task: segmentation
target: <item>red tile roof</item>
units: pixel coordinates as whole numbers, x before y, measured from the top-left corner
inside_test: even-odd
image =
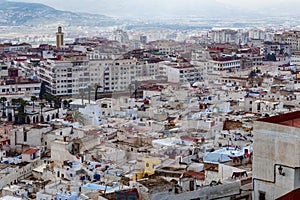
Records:
[[[271,123],[284,125],[289,126],[300,128],[300,111],[297,111],[293,112],[285,114],[275,116],[266,118],[263,118],[256,121],[261,121]]]
[[[25,151],[21,154],[32,154],[37,152],[39,150],[37,149],[29,149]]]
[[[295,190],[294,190],[276,199],[277,200],[298,200],[300,196],[300,188]]]

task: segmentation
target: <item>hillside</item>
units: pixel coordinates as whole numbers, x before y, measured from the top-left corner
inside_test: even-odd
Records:
[[[36,3],[11,2],[10,1],[2,0],[0,3],[0,26],[11,26],[30,25],[34,25],[36,26],[48,23],[56,23],[58,22],[62,24],[66,24],[76,26],[107,26],[112,25],[115,23],[113,19],[109,17],[102,15],[91,14],[83,13],[77,13],[66,11],[61,11],[42,4]]]

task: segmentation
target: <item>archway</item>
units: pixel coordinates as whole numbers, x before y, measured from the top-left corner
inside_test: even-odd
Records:
[[[30,117],[28,115],[26,118],[26,123],[29,124],[31,123]]]
[[[41,115],[40,120],[41,123],[45,122],[44,121],[44,117],[45,116]]]
[[[33,123],[36,123],[36,119],[34,115],[32,119]]]
[[[52,115],[52,119],[55,119],[55,115],[53,113]]]
[[[8,121],[11,121],[9,122],[13,121],[13,118],[12,113],[8,113]]]
[[[50,121],[50,117],[51,116],[47,115],[47,122]]]

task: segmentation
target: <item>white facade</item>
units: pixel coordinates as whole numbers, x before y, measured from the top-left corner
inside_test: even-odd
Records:
[[[164,68],[165,70],[168,81],[168,82],[179,83],[193,83],[199,80],[201,80],[201,78],[198,67],[191,65],[181,65],[178,63],[170,63],[166,62],[161,68]]]
[[[199,80],[206,80],[209,71],[212,71],[212,64],[210,61],[211,58],[209,54],[209,51],[203,50],[197,50],[199,51],[192,52],[192,59],[191,64],[193,65],[197,68],[200,78],[199,76]]]
[[[46,91],[51,94],[56,95],[67,95],[78,94],[80,88],[85,88],[90,82],[90,76],[88,68],[88,61],[83,59],[76,60],[75,56],[73,60],[48,60],[45,64],[38,67],[38,76],[40,80],[46,82]]]
[[[275,43],[276,42],[283,44],[287,44],[291,45],[291,50],[294,51],[299,51],[300,49],[300,32],[298,31],[288,31],[290,32],[285,32],[281,34],[275,34],[273,39]]]
[[[240,67],[240,60],[232,59],[225,59],[223,60],[212,60],[210,61],[212,66],[214,70],[215,71],[232,70],[239,69]]]
[[[30,81],[32,82],[24,83],[19,83],[11,84],[5,85],[7,84],[0,85],[0,95],[17,95],[34,96],[38,96],[40,92],[41,84],[40,82],[34,81]]]
[[[3,79],[8,77],[8,65],[6,63],[2,62],[0,64],[0,78]]]
[[[257,39],[261,40],[265,39],[265,31],[257,29],[251,29],[253,30],[249,30],[249,38],[252,39]]]
[[[299,125],[297,128],[297,122],[294,127],[293,125],[294,120],[299,122],[299,111],[296,112],[264,119],[255,122],[254,127],[254,143],[253,150],[254,154],[253,167],[253,199],[260,199],[264,197],[264,199],[276,199],[296,189],[300,188],[300,160],[298,159],[300,150],[300,138]],[[282,171],[279,171],[281,167]]]
[[[211,38],[212,38],[214,42],[219,43],[233,43],[238,44],[239,42],[239,35],[237,31],[229,29],[222,29],[224,30],[219,30],[211,31],[209,34]]]
[[[292,55],[291,56],[291,60],[290,64],[296,66],[300,66],[300,54],[294,54]]]
[[[159,71],[158,66],[160,66],[156,63],[140,62],[135,59],[117,59],[119,60],[110,61],[106,66],[103,76],[104,81],[103,86],[104,91],[115,91],[130,90],[130,87],[134,87],[134,83],[137,79],[142,78],[151,78],[152,76],[159,75]]]
[[[104,56],[96,60],[97,55],[89,55],[93,60],[49,60],[43,65],[39,66],[38,73],[39,78],[46,83],[46,91],[54,95],[66,95],[79,94],[81,89],[86,91],[88,86],[92,86],[97,85],[102,86],[102,90],[107,91],[120,91],[130,89],[128,87],[138,79],[150,79],[154,76],[159,75],[158,63],[153,63],[145,61],[139,61],[135,59],[125,59],[121,58],[117,59],[111,59]]]
[[[84,108],[79,108],[79,112],[84,116],[85,120],[85,125],[94,125],[92,126],[100,125],[101,123],[101,113],[100,106],[96,104],[97,105],[87,104],[86,105]]]

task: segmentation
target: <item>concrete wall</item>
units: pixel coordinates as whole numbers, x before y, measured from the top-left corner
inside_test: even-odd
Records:
[[[172,192],[166,192],[158,193],[150,195],[150,200],[182,200],[182,199],[186,200],[190,200],[198,198],[203,199],[217,199],[215,198],[222,199],[226,199],[231,200],[230,196],[235,195],[240,193],[240,188],[241,184],[239,181],[235,181],[237,182],[227,183],[227,184],[210,187],[205,187],[195,191],[181,193],[179,194],[175,194]]]
[[[32,172],[32,170],[40,164],[41,164],[41,161],[36,161],[31,163],[21,168],[17,168],[12,172],[6,175],[7,176],[0,177],[0,189],[8,185],[14,184],[13,183],[18,181],[20,179],[24,179],[24,178],[29,176]]]
[[[266,193],[266,199],[275,199],[295,189],[300,187],[298,178],[299,174],[298,169],[294,169],[300,167],[300,160],[298,159],[300,156],[300,129],[298,128],[272,123],[273,124],[262,122],[255,122],[254,129],[254,138],[253,153],[254,151],[253,167],[254,189],[253,198],[258,199],[259,195],[259,191]],[[278,169],[281,164],[284,172],[285,172],[285,176],[279,175]]]
[[[11,130],[11,148],[13,149],[17,148],[18,145],[25,144],[31,146],[41,146],[43,145],[41,139],[43,134],[52,130],[52,128],[50,125],[49,127],[39,128],[32,128],[29,130],[23,129],[23,127],[21,128]],[[24,134],[27,134],[27,139],[25,142],[24,139]]]
[[[62,162],[66,160],[70,160],[71,161],[75,160],[77,161],[80,159],[76,159],[76,157],[71,154],[70,153],[72,143],[68,142],[58,141],[60,140],[56,140],[52,142],[51,143],[51,160],[55,161]]]
[[[206,130],[210,130],[211,126],[212,128],[212,123],[211,121],[199,120],[186,120],[188,121],[183,121],[182,126],[185,128],[183,129],[194,128],[200,130],[200,129],[203,130],[203,129]]]

